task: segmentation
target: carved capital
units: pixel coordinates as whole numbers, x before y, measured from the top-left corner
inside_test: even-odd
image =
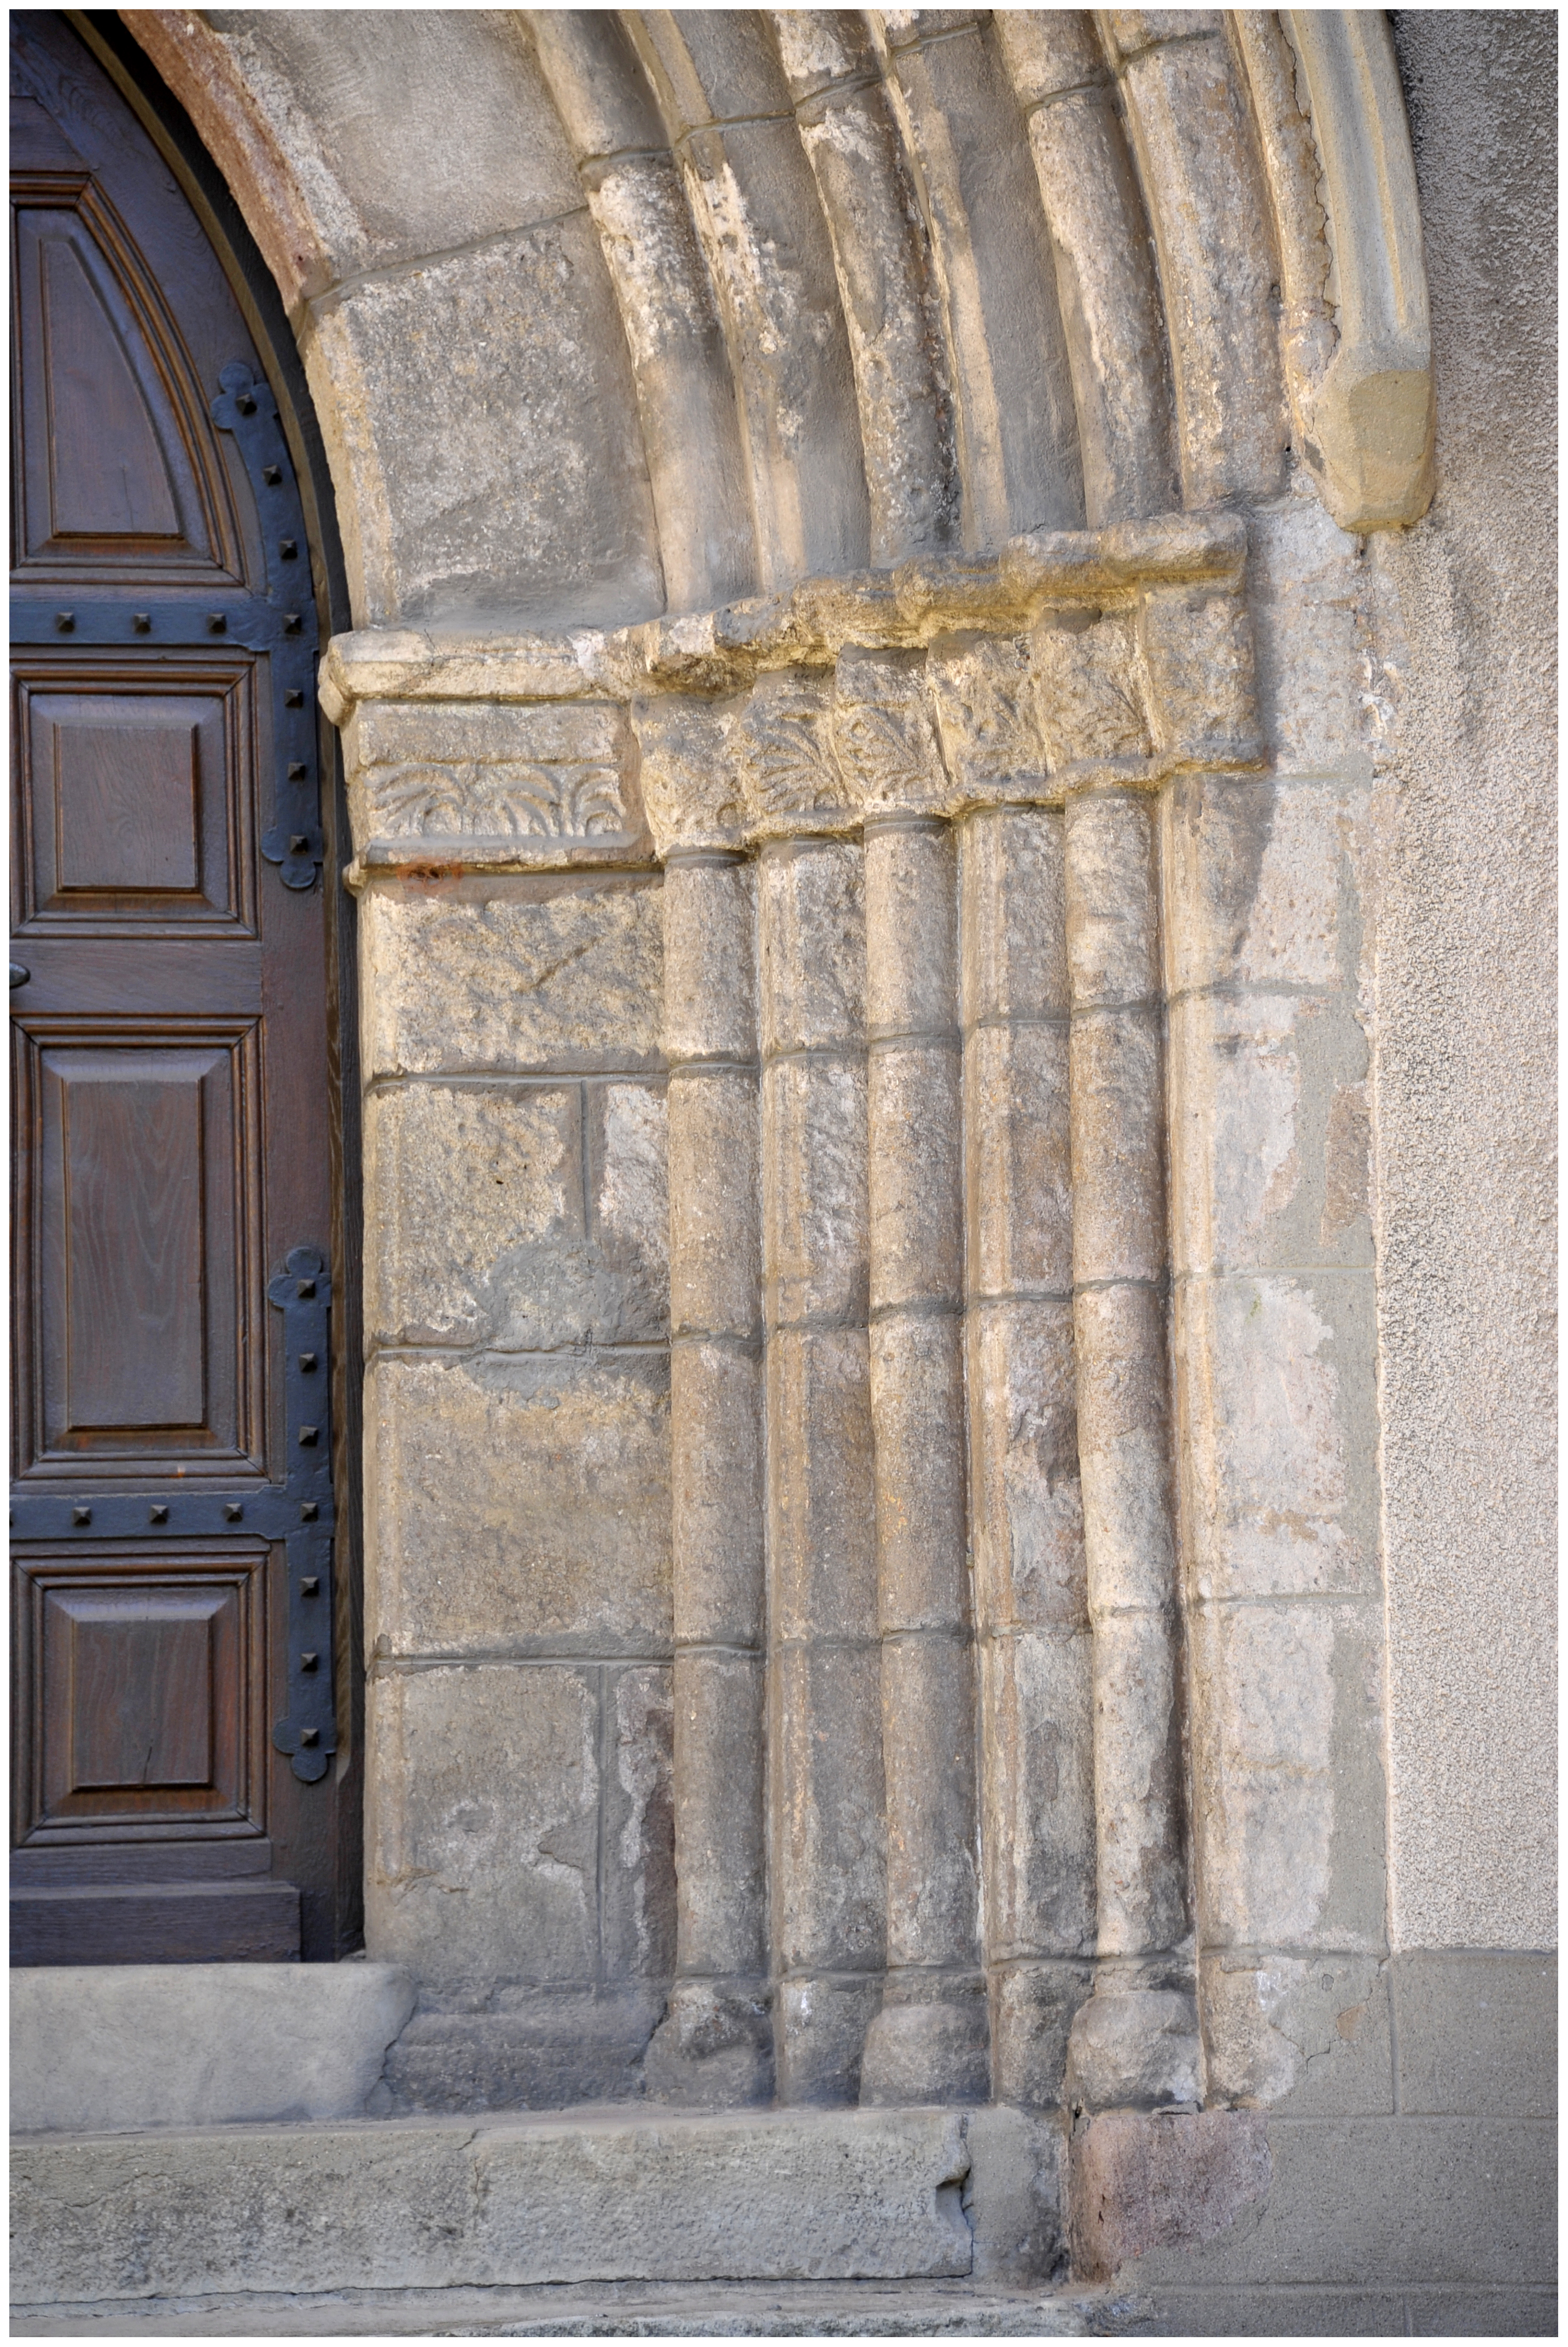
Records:
[[[1148,588],[1143,598],[1139,630],[1155,748],[1163,766],[1224,767],[1255,765],[1263,755],[1256,706],[1254,649],[1249,613],[1240,589],[1194,583]]]
[[[931,647],[926,673],[944,760],[952,786],[948,804],[964,806],[1012,802],[1035,804],[1059,794],[1047,781],[1045,750],[1037,720],[1030,644],[1027,634],[954,637]]]
[[[833,683],[831,671],[781,671],[761,674],[746,702],[734,733],[743,796],[753,838],[851,830],[858,825],[860,812],[856,793],[840,767],[833,744]]]
[[[940,812],[949,795],[925,682],[925,657],[921,652],[850,647],[840,653],[835,669],[833,711],[833,736],[841,771],[853,778],[855,793],[866,817],[881,813],[932,814]]]
[[[630,743],[624,712],[610,702],[533,705],[368,702],[358,706],[344,731],[351,828],[358,860],[364,866],[428,860],[519,868],[580,860],[636,860],[646,855],[646,836],[630,775]]]
[[[1032,667],[1038,718],[1053,779],[1069,791],[1099,781],[1142,782],[1149,779],[1150,734],[1145,712],[1141,658],[1131,616],[1119,611],[1096,619],[1066,610],[1051,613],[1033,635]]]
[[[738,711],[736,703],[715,702],[695,695],[675,694],[637,700],[630,716],[641,749],[641,788],[647,818],[661,860],[677,847],[733,849],[743,844],[747,823],[733,739]]]

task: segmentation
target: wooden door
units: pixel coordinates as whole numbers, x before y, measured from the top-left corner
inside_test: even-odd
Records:
[[[334,1727],[331,1574],[329,1065],[315,683],[317,629],[301,502],[274,397],[222,268],[156,149],[110,81],[56,16],[12,18],[13,393],[14,1743],[13,1963],[295,1959],[333,1952]]]

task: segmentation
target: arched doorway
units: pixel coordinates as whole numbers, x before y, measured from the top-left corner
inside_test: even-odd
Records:
[[[12,18],[13,386],[13,1001],[15,1105],[13,1963],[32,1963],[331,1959],[354,1940],[358,1893],[350,1619],[333,1590],[344,1571],[346,1331],[334,1125],[332,753],[314,703],[329,576],[302,489],[259,304],[233,282],[175,176],[176,131],[155,139],[113,77],[56,15]]]

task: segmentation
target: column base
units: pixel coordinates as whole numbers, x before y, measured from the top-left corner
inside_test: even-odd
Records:
[[[650,2042],[642,2067],[648,2098],[678,2106],[731,2108],[770,2103],[774,2096],[774,2069],[769,1993],[765,1983],[727,1980],[693,1980],[675,1983],[663,2018]]]
[[[1130,1983],[1113,1974],[1102,1982],[1075,2016],[1069,2038],[1065,2097],[1071,2107],[1090,2111],[1201,2104],[1203,2097],[1203,2064],[1195,1994],[1185,1989]]]
[[[978,1974],[972,1982],[940,1977],[907,1984],[895,1974],[887,1982],[883,2005],[867,2032],[862,2065],[859,2099],[863,2106],[986,2102],[989,2097],[989,2035],[984,1985]]]
[[[861,1976],[838,1974],[796,1977],[779,1983],[776,1992],[778,2022],[776,2038],[779,2102],[787,2106],[851,2106],[859,2101],[863,2056],[868,2033],[881,2001],[884,1984],[882,1975]]]

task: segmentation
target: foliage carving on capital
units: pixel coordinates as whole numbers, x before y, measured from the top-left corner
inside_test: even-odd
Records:
[[[779,671],[759,675],[734,729],[743,792],[754,836],[781,836],[795,832],[839,831],[853,828],[860,817],[857,798],[835,755],[833,739],[833,681],[831,671]]]
[[[871,650],[851,646],[839,654],[835,671],[833,717],[834,739],[842,772],[852,776],[864,813],[936,813],[949,795],[925,682],[925,655],[919,651]]]
[[[1151,748],[1138,642],[1130,615],[1117,611],[1097,618],[1060,610],[1050,614],[1034,633],[1032,667],[1038,718],[1052,775],[1080,784],[1094,776],[1143,779]]]
[[[641,783],[645,810],[658,855],[662,859],[677,847],[735,848],[742,843],[746,826],[733,740],[737,705],[687,693],[641,698],[631,704],[630,719],[641,749]]]
[[[927,680],[942,753],[958,805],[1038,801],[1047,795],[1045,751],[1037,722],[1030,643],[1027,634],[953,637],[933,645],[927,657]]]

